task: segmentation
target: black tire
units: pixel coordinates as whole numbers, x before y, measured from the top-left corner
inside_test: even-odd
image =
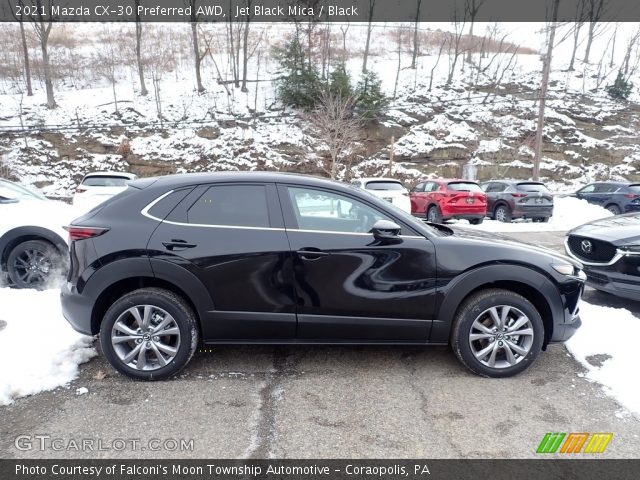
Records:
[[[143,288],[124,295],[119,299],[107,310],[100,327],[100,342],[101,348],[106,358],[117,371],[133,378],[145,380],[161,380],[174,376],[186,366],[197,349],[199,334],[196,317],[193,311],[183,298],[170,291],[158,288]],[[172,317],[179,332],[178,342],[167,345],[159,341],[155,343],[157,338],[163,339],[172,338],[168,336],[149,334],[145,340],[139,341],[135,340],[119,342],[116,348],[112,341],[112,334],[116,334],[114,326],[119,319],[124,323],[126,318],[133,319],[133,315],[129,313],[130,309],[139,306],[143,308],[147,306],[163,311]],[[140,350],[145,349],[143,369],[147,364],[147,358],[154,356],[159,365],[156,344],[171,348],[175,347],[176,352],[174,356],[168,360],[164,366],[158,366],[150,370],[134,368],[121,359],[121,355],[129,349],[131,353],[140,343]],[[136,356],[136,365],[140,362],[140,354]],[[153,341],[153,349],[147,348]],[[141,335],[138,330],[135,335]]]
[[[16,288],[30,288],[41,289],[45,288],[58,278],[62,278],[64,263],[62,255],[56,247],[47,241],[41,240],[28,240],[17,245],[11,250],[7,258],[7,273],[11,284]]]
[[[512,222],[512,214],[511,210],[508,206],[504,204],[500,204],[495,208],[493,218],[501,222],[508,223]]]
[[[548,223],[549,221],[549,217],[538,217],[533,219],[534,222],[543,223]]]
[[[478,225],[483,223],[484,218],[476,218],[474,219],[469,219],[469,223],[472,225]]]
[[[441,215],[439,207],[435,205],[431,205],[427,210],[426,214],[426,218],[428,222],[435,223],[442,223],[442,215]]]
[[[621,209],[615,204],[610,204],[604,207],[614,215],[618,215],[622,213]]]
[[[509,377],[522,372],[532,364],[539,354],[543,343],[544,331],[543,321],[538,311],[526,298],[512,291],[501,289],[488,289],[472,294],[462,303],[454,319],[450,340],[451,345],[456,356],[469,370],[481,376],[497,378]],[[515,327],[515,318],[520,318],[518,311],[526,316],[528,321],[524,326],[517,327],[516,331],[524,332],[532,330],[533,335],[527,335],[514,336],[507,331],[494,340],[488,339],[471,339],[472,327],[477,319],[486,326],[486,322],[490,320],[490,315],[483,320],[486,311],[492,307],[501,307],[506,306],[511,308],[507,318],[507,323]],[[496,351],[494,368],[480,361],[489,358],[489,364],[492,350],[479,359],[475,356],[474,351],[481,352],[492,347]],[[512,365],[506,355],[507,348],[512,354],[516,351],[505,345],[513,345],[528,353],[524,355],[516,353],[512,359],[516,363]],[[492,331],[489,335],[497,336],[492,328],[486,327]],[[474,331],[480,332],[479,328],[473,328]],[[495,344],[504,345],[496,347]],[[486,335],[482,332],[479,336]]]

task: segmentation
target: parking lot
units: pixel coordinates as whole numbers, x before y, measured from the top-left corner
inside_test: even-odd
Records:
[[[534,366],[517,377],[499,380],[480,378],[466,371],[447,348],[393,347],[224,347],[198,352],[181,376],[171,381],[152,383],[135,382],[115,373],[101,356],[82,366],[80,377],[69,387],[17,400],[13,405],[0,408],[0,456],[5,457],[227,458],[356,458],[530,458],[546,432],[612,432],[614,436],[604,457],[635,458],[640,450],[640,418],[630,414],[604,393],[600,385],[581,379],[582,368],[561,345],[554,345],[541,354]],[[511,234],[516,238],[561,250],[562,233]],[[640,315],[637,305],[588,290],[585,297],[590,303],[626,308]],[[73,446],[86,439],[101,440],[101,449],[77,449]],[[41,449],[35,435],[47,435],[46,445],[56,438],[57,449]],[[15,448],[18,435],[28,435],[33,448]],[[182,440],[186,440],[189,449],[172,448]],[[89,392],[78,396],[76,389],[84,386]]]

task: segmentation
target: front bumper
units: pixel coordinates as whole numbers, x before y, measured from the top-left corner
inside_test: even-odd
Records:
[[[556,316],[552,335],[548,342],[551,343],[564,342],[571,338],[582,324],[579,314],[579,308],[580,302],[584,289],[584,274],[579,279],[575,278],[560,286],[560,294],[563,307],[563,314]]]
[[[601,268],[585,265],[585,272],[587,275],[587,284],[593,288],[599,290],[624,298],[630,299],[636,301],[640,301],[640,275],[630,275],[625,273],[621,273],[612,268]]]
[[[64,317],[77,332],[87,335],[93,335],[99,332],[92,330],[92,316],[93,302],[86,297],[78,294],[74,287],[68,282],[62,286],[60,295],[62,311]]]

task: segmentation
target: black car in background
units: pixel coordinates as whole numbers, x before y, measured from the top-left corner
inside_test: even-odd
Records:
[[[640,211],[640,183],[618,182],[595,182],[587,185],[576,192],[573,196],[586,200],[590,203],[601,206],[605,208],[615,215],[633,212]]]
[[[569,255],[583,264],[587,279],[587,283],[594,288],[622,297],[640,301],[640,213],[633,213],[610,217],[590,222],[569,231],[565,239],[566,250]]]
[[[509,223],[512,219],[525,218],[540,222],[547,222],[553,214],[553,196],[543,183],[531,181],[503,180],[491,180],[480,185],[487,195],[487,215],[492,219]]]
[[[63,313],[76,330],[91,335],[99,333],[103,353],[117,370],[133,377],[150,380],[171,377],[186,365],[201,340],[208,344],[320,344],[451,345],[458,358],[472,371],[483,376],[507,377],[525,370],[548,343],[567,341],[581,324],[577,310],[585,279],[578,262],[551,251],[484,234],[456,232],[445,226],[431,226],[358,188],[308,176],[254,172],[229,172],[206,174],[188,174],[133,181],[124,192],[81,217],[69,226],[71,269],[61,292]]]

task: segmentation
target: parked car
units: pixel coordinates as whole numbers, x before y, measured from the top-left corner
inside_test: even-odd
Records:
[[[430,223],[441,223],[446,220],[453,219],[466,219],[472,224],[481,224],[487,212],[487,202],[486,195],[477,183],[469,180],[451,179],[436,179],[419,182],[410,192],[411,210],[412,215],[426,218]]]
[[[640,301],[640,213],[633,213],[609,217],[590,222],[575,228],[567,233],[565,244],[567,254],[582,263],[587,277],[587,284],[596,289],[629,299]]]
[[[9,181],[0,179],[0,273],[2,277],[8,277],[9,283],[16,288],[43,288],[55,277],[61,277],[66,267],[67,250],[66,233],[62,228],[73,216],[70,206],[60,202],[49,200],[41,194]]]
[[[123,191],[126,190],[128,182],[137,178],[137,176],[131,173],[121,172],[94,172],[86,175],[78,186],[76,187],[73,199],[73,205],[83,210],[87,211]]]
[[[503,222],[509,222],[513,219],[524,218],[539,222],[547,222],[553,213],[553,196],[543,183],[531,181],[503,180],[491,180],[480,185],[487,195],[487,210],[489,218]]]
[[[615,215],[633,212],[640,211],[640,183],[616,182],[595,182],[587,185],[576,192],[573,196],[586,200],[590,203],[601,206],[605,208]]]
[[[352,181],[351,185],[364,189],[370,193],[391,203],[409,214],[411,211],[411,205],[408,191],[401,182],[395,179],[387,178],[360,178]]]
[[[71,268],[61,291],[62,313],[77,331],[90,335],[99,334],[103,353],[118,371],[136,378],[151,380],[173,376],[187,364],[201,340],[207,344],[369,344],[452,345],[455,355],[474,373],[494,377],[507,377],[525,370],[548,343],[566,341],[580,325],[578,305],[585,281],[578,262],[549,250],[524,245],[479,232],[457,232],[443,225],[430,226],[356,187],[308,176],[258,172],[224,172],[178,175],[133,181],[125,192],[69,225]]]

